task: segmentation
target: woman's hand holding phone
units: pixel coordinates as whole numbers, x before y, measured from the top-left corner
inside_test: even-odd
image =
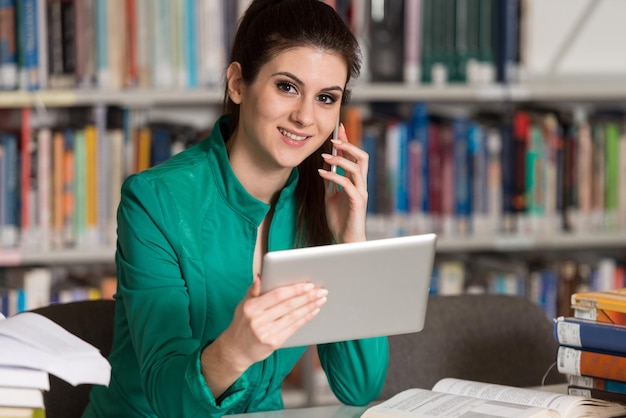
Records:
[[[365,222],[368,195],[367,188],[367,178],[369,158],[368,154],[357,146],[349,142],[343,124],[339,124],[337,137],[332,139],[333,147],[336,153],[330,154],[322,154],[323,159],[330,165],[330,170],[319,169],[321,177],[329,181],[332,186],[326,196],[326,213],[330,228],[337,243],[366,241]],[[343,175],[337,173],[337,168],[341,168]]]

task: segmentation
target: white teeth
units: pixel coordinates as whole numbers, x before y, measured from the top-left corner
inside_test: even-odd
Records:
[[[305,136],[298,136],[289,132],[285,131],[284,129],[280,129],[281,134],[287,137],[292,140],[298,141],[302,141],[306,139],[308,138]]]

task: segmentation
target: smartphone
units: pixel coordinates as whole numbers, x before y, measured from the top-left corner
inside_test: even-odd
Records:
[[[334,130],[332,138],[336,139],[338,138],[339,122],[339,116],[338,116],[336,121],[336,125]],[[334,186],[334,184],[331,180],[329,183],[328,194],[332,194]],[[337,171],[337,166],[335,165],[331,165],[331,172],[336,173]],[[337,155],[337,150],[333,144],[332,149],[332,155],[335,156]]]

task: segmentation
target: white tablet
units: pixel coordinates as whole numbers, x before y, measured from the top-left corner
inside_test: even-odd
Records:
[[[282,347],[290,347],[416,332],[423,330],[436,246],[436,234],[423,234],[353,243],[321,246],[270,252],[264,256],[261,280],[263,292],[285,284],[309,281],[329,289],[328,299],[318,315],[287,340]]]

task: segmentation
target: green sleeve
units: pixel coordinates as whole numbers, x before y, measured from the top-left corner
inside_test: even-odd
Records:
[[[245,374],[216,402],[200,371],[200,354],[203,347],[200,341],[194,337],[190,323],[190,296],[179,266],[181,244],[177,225],[178,215],[173,199],[165,188],[155,187],[154,180],[140,176],[130,176],[122,188],[122,197],[118,212],[118,249],[117,258],[119,282],[118,292],[124,303],[131,339],[139,365],[141,383],[146,397],[156,415],[166,417],[222,416],[243,397],[248,385]]]
[[[388,365],[389,353],[387,336],[374,338],[318,345],[318,353],[322,367],[326,373],[330,387],[337,398],[344,404],[358,406],[365,405],[374,400],[380,395],[385,381]]]

